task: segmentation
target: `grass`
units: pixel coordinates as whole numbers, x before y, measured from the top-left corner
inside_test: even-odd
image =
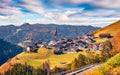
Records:
[[[74,61],[74,57],[75,58],[81,53],[85,53],[83,52],[76,53],[74,52],[75,53],[70,53],[66,54],[56,55],[52,54],[52,50],[48,50],[44,48],[40,48],[38,51],[38,53],[26,53],[24,52],[16,56],[20,59],[16,61],[19,63],[25,64],[23,63],[27,62],[30,66],[31,65],[36,68],[41,67],[45,61],[49,60],[51,65],[50,64],[51,68],[52,70],[55,66],[60,67],[64,67],[68,64],[72,62],[73,59]],[[62,62],[66,62],[66,64],[61,64]]]
[[[107,40],[110,40],[106,38],[103,39],[97,38],[93,39],[97,42],[95,43],[104,42]]]
[[[120,28],[119,24],[120,26],[120,21],[118,21],[114,23],[103,28],[98,30],[96,30],[95,35],[97,37],[100,35],[98,34],[105,33],[109,33],[113,36],[117,34],[119,31],[120,33]]]
[[[66,54],[56,55],[51,52],[54,50],[48,50],[45,48],[40,48],[37,53],[31,52],[29,53],[23,52],[19,54],[13,58],[12,57],[11,61],[7,62],[0,67],[0,72],[3,73],[7,70],[11,68],[9,67],[13,67],[9,64],[15,65],[14,64],[18,63],[25,64],[26,63],[34,67],[35,68],[42,68],[43,67],[43,63],[48,60],[50,61],[50,68],[53,69],[55,67],[61,67],[68,68],[68,64],[72,63],[73,60],[78,57],[79,54],[83,54],[83,55],[87,56],[87,53],[85,51],[76,53],[76,52]],[[90,51],[96,53],[94,54],[98,54],[101,52],[92,50]]]

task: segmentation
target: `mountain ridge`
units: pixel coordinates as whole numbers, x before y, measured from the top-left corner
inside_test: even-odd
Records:
[[[23,41],[27,38],[30,39],[39,40],[41,39],[43,41],[47,41],[47,42],[51,40],[54,36],[54,33],[53,32],[55,28],[57,28],[59,36],[59,38],[66,36],[67,37],[74,37],[79,35],[86,34],[94,30],[99,29],[98,27],[86,26],[80,26],[64,25],[48,24],[33,24],[25,23],[20,26],[16,26],[12,25],[8,26],[0,26],[0,38],[5,40],[6,41],[7,41],[13,44],[17,44]]]

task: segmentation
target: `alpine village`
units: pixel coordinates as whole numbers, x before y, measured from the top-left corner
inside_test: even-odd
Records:
[[[120,75],[120,0],[0,0],[0,75]]]
[[[54,28],[52,36],[52,38],[49,42],[38,40],[38,42],[31,43],[29,42],[33,39],[27,38],[22,42],[18,45],[21,45],[23,51],[12,58],[9,58],[5,63],[1,65],[0,69],[1,75],[72,75],[69,73],[73,73],[76,71],[81,69],[86,66],[88,67],[93,64],[96,65],[94,64],[101,65],[92,71],[90,71],[86,73],[83,74],[86,75],[97,75],[95,74],[102,75],[113,75],[114,71],[119,75],[119,60],[120,56],[119,51],[119,32],[117,32],[116,28],[120,28],[120,21],[118,21],[114,23],[103,28],[98,29],[94,31],[92,31],[84,35],[80,35],[76,37],[68,38],[70,37],[65,37],[59,38],[59,30],[58,32],[57,28]],[[115,28],[116,32],[111,31]],[[107,29],[112,30],[108,32]],[[102,72],[100,71],[103,70]],[[77,74],[76,72],[75,75]]]

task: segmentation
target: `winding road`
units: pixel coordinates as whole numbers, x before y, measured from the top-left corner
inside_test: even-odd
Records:
[[[79,73],[75,75],[84,75],[84,74],[93,70],[101,66],[103,64],[97,64],[99,65],[95,65],[92,67]]]
[[[65,75],[83,75],[88,72],[94,70],[94,69],[99,67],[103,64],[95,64],[91,65],[87,67],[81,69],[67,74]]]

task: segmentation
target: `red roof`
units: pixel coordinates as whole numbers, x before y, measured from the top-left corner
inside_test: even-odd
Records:
[[[101,38],[107,38],[111,36],[110,33],[103,33],[98,36]]]

